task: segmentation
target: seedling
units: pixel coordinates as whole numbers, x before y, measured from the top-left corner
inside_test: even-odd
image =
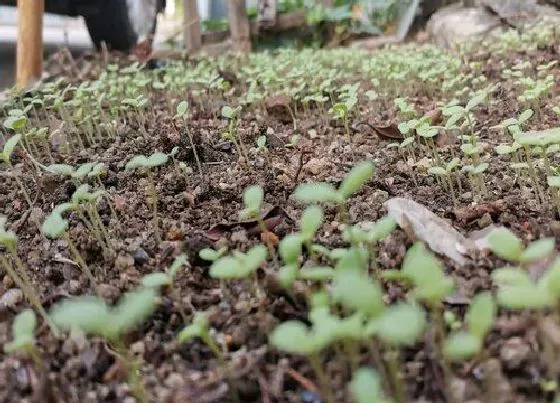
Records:
[[[0,255],[0,260],[4,269],[17,286],[21,289],[22,293],[31,304],[40,314],[49,325],[55,334],[57,332],[56,328],[52,325],[36,292],[28,273],[27,269],[17,253],[17,238],[14,232],[6,229],[6,225],[7,221],[6,217],[0,215],[0,243],[12,258],[16,269],[14,269],[4,254]]]
[[[460,162],[459,158],[455,158],[444,166],[429,167],[428,173],[439,176],[445,178],[447,185],[452,197],[453,205],[457,208],[457,200],[451,176],[454,169],[458,166]]]
[[[161,287],[169,287],[171,294],[175,300],[175,302],[179,308],[180,313],[183,319],[186,320],[186,315],[182,306],[180,291],[174,284],[174,280],[180,269],[188,263],[187,256],[186,254],[181,254],[175,258],[172,264],[165,272],[151,273],[142,278],[142,285],[145,287],[152,287],[157,289]]]
[[[389,403],[389,402],[384,395],[381,383],[381,380],[377,372],[368,368],[361,368],[354,373],[352,380],[350,383],[350,391],[351,391],[356,403],[368,403],[372,402],[381,403]]]
[[[209,248],[205,248],[199,251],[199,257],[205,260],[213,262],[217,260],[223,256],[227,251],[227,247],[225,246],[217,250],[216,250]]]
[[[492,327],[497,313],[497,308],[490,293],[486,292],[475,295],[466,314],[466,319],[467,329],[462,331],[451,334],[446,340],[443,349],[445,358],[454,361],[460,361],[467,360],[478,354],[482,351],[484,339]]]
[[[19,313],[14,319],[12,326],[12,341],[4,345],[4,352],[8,354],[18,354],[30,359],[34,364],[39,372],[45,373],[46,369],[43,362],[39,351],[35,344],[34,332],[36,327],[36,318],[34,313],[31,309],[26,309]]]
[[[198,153],[196,149],[192,135],[188,125],[189,106],[188,101],[181,101],[176,108],[176,114],[173,118],[181,118],[183,122],[193,153],[198,167],[201,178],[203,181],[202,167],[200,159]]]
[[[359,191],[364,184],[369,181],[375,172],[375,167],[372,162],[366,161],[354,167],[343,180],[338,190],[332,185],[328,183],[323,183],[301,184],[296,188],[293,197],[296,201],[307,204],[324,203],[331,203],[337,205],[342,219],[347,219],[346,204],[351,195]]]
[[[141,155],[134,156],[125,166],[125,170],[127,171],[139,168],[143,170],[147,177],[150,187],[150,194],[152,201],[152,214],[153,212],[152,225],[157,243],[161,242],[159,231],[158,216],[158,201],[157,190],[154,176],[152,169],[166,164],[168,160],[168,155],[160,152],[156,152],[148,157]]]
[[[46,217],[41,226],[41,231],[44,236],[51,239],[57,239],[62,238],[67,244],[74,258],[89,281],[91,286],[99,293],[96,280],[91,270],[79,252],[78,248],[73,243],[68,233],[69,224],[67,219],[63,218],[62,214],[74,206],[70,203],[63,203],[55,207],[49,216]]]
[[[237,129],[237,122],[241,107],[233,108],[227,105],[221,108],[221,113],[222,117],[228,119],[229,123],[228,131],[225,138],[231,139],[237,149],[239,156],[243,156],[247,165],[249,161],[245,147],[240,136],[238,136]]]
[[[78,297],[58,303],[52,308],[50,316],[52,320],[56,325],[65,330],[80,330],[89,335],[96,335],[105,338],[116,355],[124,364],[127,371],[128,381],[136,398],[143,403],[149,401],[139,371],[139,364],[126,346],[124,336],[136,326],[151,316],[156,307],[156,300],[157,294],[154,288],[144,288],[127,293],[122,297],[117,306],[110,308],[101,298],[89,297]]]
[[[33,207],[33,203],[23,183],[11,163],[11,156],[15,148],[23,136],[20,134],[15,134],[7,140],[0,155],[0,158],[12,172],[12,174],[21,191],[24,196],[26,201],[30,207]]]
[[[555,250],[555,242],[554,238],[545,238],[531,242],[525,249],[521,240],[511,231],[506,228],[499,228],[492,231],[488,236],[488,240],[490,248],[494,254],[503,259],[508,261],[525,267],[530,264],[548,256]]]

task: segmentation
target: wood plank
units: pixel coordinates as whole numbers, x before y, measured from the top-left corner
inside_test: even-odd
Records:
[[[202,45],[202,37],[200,17],[198,11],[197,0],[183,0],[184,18],[184,42],[185,50],[189,53],[193,53],[199,50]]]
[[[250,36],[250,27],[245,5],[245,0],[228,0],[228,16],[229,20],[232,44],[232,50],[238,52],[244,52],[242,53],[250,52],[251,47]]]
[[[16,63],[16,85],[21,88],[26,87],[34,81],[40,79],[43,71],[43,26],[44,0],[18,0],[18,33]]]

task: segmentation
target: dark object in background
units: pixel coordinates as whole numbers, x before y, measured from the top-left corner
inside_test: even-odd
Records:
[[[104,41],[110,50],[129,51],[134,48],[139,39],[145,39],[146,35],[155,33],[157,13],[163,11],[167,0],[136,0],[132,3],[122,0],[45,0],[45,11],[51,13],[72,16],[83,16],[93,42],[99,48]],[[0,0],[0,5],[17,6],[17,0]]]

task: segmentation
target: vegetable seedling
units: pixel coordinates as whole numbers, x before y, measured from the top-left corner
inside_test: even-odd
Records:
[[[554,238],[545,238],[531,242],[525,249],[521,240],[510,230],[506,228],[499,228],[493,230],[488,237],[489,246],[492,252],[499,257],[510,262],[520,265],[524,267],[548,256],[555,250],[555,242]]]
[[[0,158],[12,172],[12,174],[24,197],[29,206],[33,208],[33,203],[25,186],[19,177],[13,166],[11,162],[11,156],[15,148],[23,136],[20,134],[15,134],[7,140],[0,154]]]
[[[46,369],[43,362],[39,351],[35,344],[34,332],[36,327],[36,318],[34,313],[31,309],[26,309],[19,313],[14,319],[12,326],[12,341],[4,345],[4,352],[8,354],[19,354],[27,358],[31,359],[39,372],[45,373]]]
[[[194,141],[190,130],[188,124],[189,105],[188,101],[181,101],[176,108],[176,114],[173,118],[181,118],[183,122],[186,131],[199,171],[202,181],[204,178],[202,172],[202,167],[200,159],[194,143]]]
[[[125,170],[127,171],[135,169],[142,169],[148,179],[152,201],[152,214],[153,212],[152,225],[157,243],[161,243],[161,238],[159,233],[158,214],[158,201],[157,190],[154,176],[152,169],[166,164],[168,160],[168,155],[160,152],[157,152],[147,157],[142,155],[135,156],[125,165]]]
[[[186,320],[186,315],[182,306],[180,291],[174,284],[174,280],[180,269],[188,263],[187,256],[186,254],[181,254],[175,258],[172,264],[165,272],[151,273],[142,278],[142,285],[145,287],[152,287],[157,289],[163,287],[169,287],[171,293],[178,307],[183,320]]]
[[[88,296],[75,298],[60,302],[53,307],[49,315],[56,325],[65,330],[80,330],[89,335],[96,335],[105,338],[117,356],[124,364],[127,371],[128,381],[136,398],[143,403],[149,402],[139,371],[139,364],[125,344],[124,336],[136,326],[151,316],[156,307],[156,300],[157,294],[154,288],[143,288],[129,292],[122,297],[117,306],[110,308],[102,299]]]

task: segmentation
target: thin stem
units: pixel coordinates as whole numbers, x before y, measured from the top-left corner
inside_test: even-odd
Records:
[[[146,169],[147,175],[149,182],[150,186],[150,190],[153,206],[152,204],[153,212],[152,225],[154,232],[156,241],[158,244],[162,241],[159,234],[158,221],[158,213],[157,206],[158,202],[157,195],[157,191],[153,174],[150,169]]]
[[[307,357],[310,364],[317,377],[320,389],[326,403],[335,403],[335,400],[332,394],[331,389],[329,384],[329,380],[322,366],[321,360],[318,354],[311,354]]]
[[[77,261],[83,272],[89,280],[90,284],[95,290],[99,297],[101,295],[97,285],[97,282],[92,272],[89,267],[84,260],[78,250],[69,237],[68,233],[64,233],[62,237],[67,243],[72,254],[74,259]]]

